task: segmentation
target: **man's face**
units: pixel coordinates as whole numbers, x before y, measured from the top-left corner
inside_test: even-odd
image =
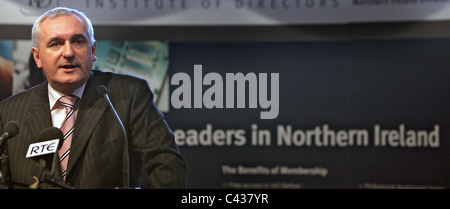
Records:
[[[58,91],[65,94],[70,94],[76,89],[82,86],[89,78],[93,63],[96,59],[95,53],[96,49],[96,43],[91,43],[87,31],[84,26],[82,19],[74,15],[62,16],[51,19],[45,19],[40,26],[42,39],[39,44],[39,48],[33,47],[32,51],[38,68],[43,68],[45,72],[47,79],[52,87]]]

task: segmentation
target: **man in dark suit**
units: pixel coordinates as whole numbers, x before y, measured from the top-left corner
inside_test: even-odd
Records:
[[[83,13],[67,8],[56,8],[45,13],[36,20],[32,30],[33,44],[32,52],[38,68],[43,68],[48,81],[11,97],[0,103],[0,130],[10,121],[17,121],[20,125],[18,136],[8,139],[6,153],[9,157],[9,174],[13,183],[26,186],[34,182],[32,176],[38,159],[44,159],[47,163],[47,168],[50,169],[53,159],[52,154],[37,158],[25,158],[29,145],[38,141],[41,134],[47,127],[63,127],[70,118],[74,118],[73,132],[63,133],[71,139],[67,152],[58,154],[61,159],[52,175],[65,184],[78,188],[114,188],[123,186],[123,158],[125,138],[122,129],[108,103],[97,91],[98,85],[107,87],[110,99],[123,123],[127,133],[130,162],[130,186],[146,188],[185,188],[187,175],[186,163],[174,141],[174,136],[163,116],[153,101],[153,95],[146,81],[132,76],[92,70],[92,65],[96,58],[96,45],[91,22]],[[70,97],[76,100],[70,113],[66,115],[64,103],[60,103],[60,97]],[[50,188],[55,185],[41,183],[41,188]],[[67,145],[66,138],[62,147]],[[65,165],[62,159],[68,159]]]

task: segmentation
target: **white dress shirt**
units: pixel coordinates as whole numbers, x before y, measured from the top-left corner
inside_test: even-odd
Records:
[[[65,110],[63,106],[58,104],[57,103],[60,97],[65,96],[65,95],[61,93],[54,89],[48,83],[48,89],[49,101],[51,113],[52,123],[54,127],[61,128],[62,122],[63,122],[66,115],[66,114]],[[71,95],[75,95],[81,99],[86,84],[84,84],[84,85],[74,91]],[[76,118],[78,111],[78,107],[80,103],[78,100],[75,107],[75,118]]]

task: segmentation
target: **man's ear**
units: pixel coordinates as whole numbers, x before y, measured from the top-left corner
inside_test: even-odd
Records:
[[[32,47],[32,53],[36,64],[38,68],[42,68],[42,65],[39,53],[39,49],[35,48],[37,47]]]
[[[93,44],[91,50],[92,48],[93,61],[96,61],[97,60],[96,53],[96,48],[97,44],[96,46],[96,40]]]

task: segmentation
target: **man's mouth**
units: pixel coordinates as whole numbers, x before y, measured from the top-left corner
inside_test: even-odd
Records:
[[[79,65],[71,64],[64,64],[66,65],[61,65],[60,68],[67,69],[67,70],[77,68],[78,66]]]

